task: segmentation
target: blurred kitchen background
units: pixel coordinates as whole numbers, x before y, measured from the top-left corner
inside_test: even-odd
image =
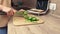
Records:
[[[35,8],[44,10],[45,11],[41,14],[45,14],[50,12],[50,14],[52,14],[54,16],[60,17],[60,7],[59,9],[60,3],[59,5],[60,0],[12,0],[12,7],[18,10],[22,7],[20,6],[31,8]]]

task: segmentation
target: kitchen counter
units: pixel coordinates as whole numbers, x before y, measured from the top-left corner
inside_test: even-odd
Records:
[[[12,20],[9,21],[8,26],[8,34],[60,34],[60,19],[52,16],[50,15],[43,15],[45,16],[40,16],[40,18],[41,18],[46,21],[44,22],[46,23],[34,25],[22,26],[17,26],[13,25]]]

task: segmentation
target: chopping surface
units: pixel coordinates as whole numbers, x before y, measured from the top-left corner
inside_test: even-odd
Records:
[[[30,22],[25,19],[22,17],[13,17],[13,24],[16,25],[29,25],[38,24],[42,24],[44,21],[43,20],[39,18],[39,21],[35,22]]]

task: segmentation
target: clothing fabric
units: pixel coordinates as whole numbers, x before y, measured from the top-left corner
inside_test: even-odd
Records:
[[[6,26],[9,19],[10,18],[5,15],[0,15],[0,34],[7,34],[7,27]],[[7,7],[11,7],[11,0],[0,0],[0,5],[6,6]]]
[[[7,27],[2,27],[4,28],[0,28],[0,34],[7,34]]]
[[[0,15],[0,27],[5,27],[8,21],[9,17],[8,17],[5,15]],[[0,0],[0,5],[8,7],[11,7],[11,0]]]

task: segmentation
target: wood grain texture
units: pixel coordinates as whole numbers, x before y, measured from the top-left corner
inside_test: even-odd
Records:
[[[8,34],[60,34],[60,19],[52,16],[50,15],[44,15],[46,16],[41,16],[39,17],[45,20],[45,23],[43,24],[34,25],[22,26],[14,26],[12,23],[12,19],[8,24]]]

